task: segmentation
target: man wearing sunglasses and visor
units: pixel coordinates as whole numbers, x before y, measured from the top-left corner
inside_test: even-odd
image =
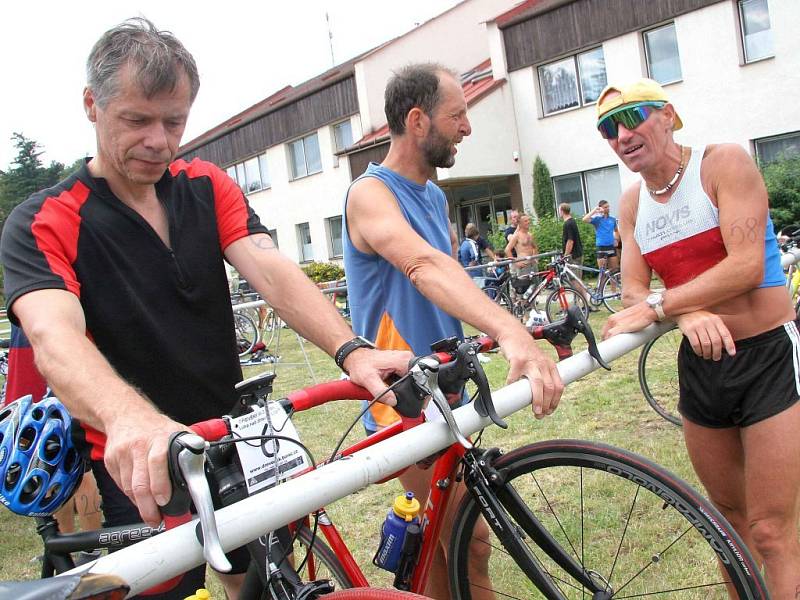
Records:
[[[619,228],[626,251],[621,259],[625,310],[609,317],[603,336],[636,331],[665,318],[673,318],[685,336],[677,357],[680,383],[679,407],[688,454],[712,501],[736,528],[764,568],[773,598],[794,598],[800,587],[800,548],[797,529],[800,479],[800,337],[782,273],[779,254],[769,214],[767,192],[755,163],[743,148],[735,144],[718,144],[688,148],[674,141],[673,132],[684,125],[660,85],[646,78],[627,85],[605,87],[597,102],[597,128],[621,161],[643,179],[622,193]],[[667,289],[662,293],[650,291],[651,273],[655,271]]]

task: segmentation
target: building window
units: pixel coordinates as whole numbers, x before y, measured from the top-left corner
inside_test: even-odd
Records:
[[[556,205],[567,202],[571,207],[571,214],[578,219],[585,214],[590,206],[594,207],[602,200],[607,200],[611,206],[611,213],[616,215],[621,190],[618,166],[608,167],[570,174],[553,178],[556,198]]]
[[[747,63],[774,56],[774,48],[767,0],[739,0],[738,4],[743,48],[745,61]]]
[[[352,129],[350,120],[349,120],[333,125],[333,132],[335,151],[338,152],[352,145],[353,141],[352,136]]]
[[[296,225],[297,235],[299,246],[300,262],[308,262],[313,261],[313,251],[309,223],[306,222]]]
[[[317,133],[315,133],[289,143],[288,146],[290,158],[290,164],[292,179],[298,179],[322,171],[322,165]]]
[[[588,104],[594,103],[607,82],[603,48],[599,47],[543,66],[538,68],[543,109],[545,115]]]
[[[228,167],[226,171],[229,177],[234,180],[245,194],[251,193],[270,188],[269,172],[268,174],[266,155],[261,155],[247,160]]]
[[[329,239],[329,252],[331,258],[340,258],[343,256],[342,237],[342,216],[327,218],[327,227]]]
[[[780,159],[795,156],[800,156],[800,132],[794,132],[792,133],[754,140],[757,163],[762,166]]]
[[[680,59],[674,22],[672,23],[644,33],[645,50],[649,77],[664,85],[682,80]]]
[[[269,229],[268,231],[268,235],[269,235],[276,249],[279,249],[278,237],[277,230],[275,229]]]

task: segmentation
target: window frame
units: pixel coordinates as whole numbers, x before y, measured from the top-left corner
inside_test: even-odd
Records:
[[[313,132],[297,138],[286,143],[290,175],[290,181],[298,180],[323,172],[322,158],[319,143],[318,131]],[[320,166],[319,170],[309,171],[308,154],[306,148],[306,140],[316,136],[317,150],[320,156]],[[305,169],[305,173],[299,174],[295,174],[294,154],[292,150],[293,145],[300,143],[303,153],[303,161]]]
[[[325,223],[328,243],[328,253],[330,259],[339,259],[343,258],[343,215],[335,215],[325,219]],[[341,248],[341,251],[338,255],[335,251],[332,223],[336,220],[339,220],[339,244]]]
[[[666,86],[683,81],[683,69],[680,56],[680,48],[678,47],[677,32],[677,28],[674,21],[673,21],[643,30],[641,33],[647,77],[656,81],[662,86]],[[651,65],[650,54],[646,35],[663,29],[672,27],[675,32],[676,47],[678,51],[677,55],[678,59],[678,64],[680,72],[680,76],[675,80],[660,82],[653,76]]]
[[[266,151],[229,165],[224,169],[226,173],[238,186],[244,195],[248,195],[271,189],[271,180],[269,177],[268,165]],[[256,160],[256,166],[258,170],[259,188],[250,190],[250,183],[247,174],[246,163]],[[266,184],[262,165],[267,166],[267,173]],[[230,173],[233,169],[233,175]]]
[[[334,154],[344,150],[348,147],[353,145],[352,121],[349,118],[335,123],[331,125],[331,135],[333,142]],[[337,140],[336,133],[338,128],[345,124],[349,125],[350,131],[350,140],[349,144],[341,147],[339,147]]]
[[[772,50],[771,54],[752,59],[748,57],[745,29],[745,23],[743,9],[744,5],[747,0],[736,0],[736,8],[738,20],[738,25],[739,41],[741,52],[742,66],[756,63],[764,60],[768,60],[775,57],[774,36],[772,39]],[[766,4],[768,18],[770,16],[768,0],[764,0]],[[771,35],[773,30],[770,17],[770,26],[769,30]]]
[[[763,143],[776,141],[787,138],[796,138],[800,145],[800,130],[798,131],[788,132],[781,134],[752,139],[753,151],[754,157],[758,166],[763,168],[766,165],[771,163],[772,161],[765,163],[759,150],[759,144]]]
[[[596,104],[597,100],[586,102],[583,101],[584,91],[584,87],[582,83],[582,73],[580,65],[579,57],[599,49],[602,51],[605,65],[605,55],[602,43],[571,54],[537,65],[535,69],[539,94],[539,102],[542,118],[544,118],[563,113],[568,111],[575,110]],[[574,70],[578,105],[572,106],[558,110],[547,112],[545,108],[545,99],[544,88],[540,69],[567,60],[571,59]],[[607,80],[607,72],[606,70],[606,82]]]
[[[555,214],[558,215],[558,207],[560,203],[556,189],[556,180],[570,178],[579,176],[583,208],[583,215],[578,215],[572,213],[575,218],[581,217],[589,211],[589,187],[586,178],[587,174],[615,168],[619,179],[620,187],[620,193],[622,193],[622,184],[620,176],[619,164],[611,164],[575,172],[567,173],[551,177],[551,181],[553,186],[554,198],[554,206]]]
[[[313,239],[311,235],[310,222],[306,221],[307,222],[297,223],[295,226],[297,236],[299,261],[302,264],[310,263],[314,261],[313,243]],[[303,249],[304,245],[302,234],[304,225],[307,229],[309,242],[308,243],[311,249],[311,258],[306,257]]]

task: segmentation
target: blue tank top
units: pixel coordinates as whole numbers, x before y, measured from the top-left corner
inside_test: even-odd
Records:
[[[346,217],[347,196],[343,213],[343,251],[353,329],[356,333],[374,341],[377,347],[383,349],[410,350],[416,355],[428,354],[433,342],[452,336],[464,338],[460,321],[444,312],[423,296],[411,283],[409,279],[381,256],[363,253],[354,247],[349,236]],[[414,230],[433,247],[447,254],[451,255],[450,227],[445,196],[442,190],[431,181],[420,185],[378,164],[370,163],[366,171],[356,181],[366,177],[373,177],[381,180],[393,194],[404,217]],[[371,415],[365,415],[364,423],[370,429],[391,424],[398,419],[397,413],[389,407],[376,403],[371,409]]]

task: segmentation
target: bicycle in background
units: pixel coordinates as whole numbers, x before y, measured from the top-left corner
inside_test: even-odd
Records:
[[[565,271],[571,285],[586,292],[590,305],[595,308],[601,305],[612,313],[616,313],[624,308],[622,304],[622,281],[620,271],[616,269],[612,270],[607,268],[604,263],[600,268],[567,264]],[[578,269],[582,272],[596,274],[596,284],[592,287],[575,274],[571,269]],[[615,251],[605,251],[597,250],[597,259],[606,259],[615,255]]]

